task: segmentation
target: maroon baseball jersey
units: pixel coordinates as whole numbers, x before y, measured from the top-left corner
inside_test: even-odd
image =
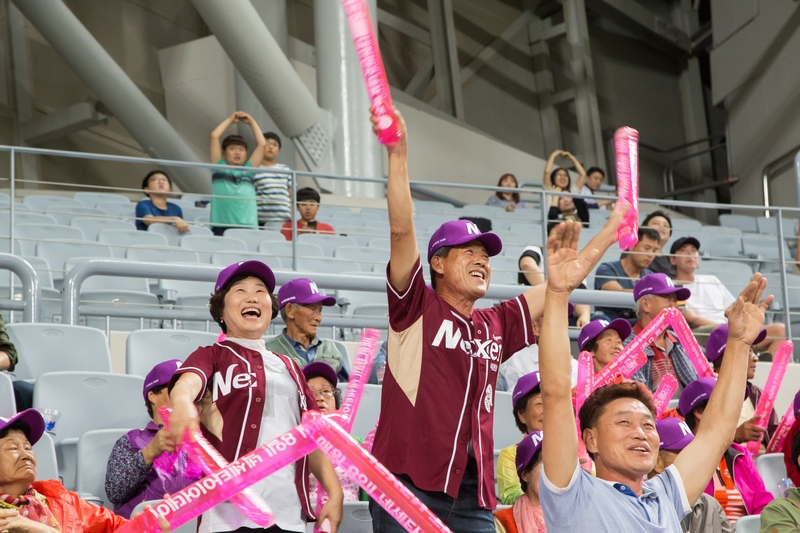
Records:
[[[463,316],[432,290],[425,286],[419,257],[413,269],[409,287],[402,293],[387,283],[390,323],[387,352],[387,366],[382,389],[381,418],[375,438],[373,453],[392,473],[408,475],[418,488],[429,491],[444,492],[453,497],[457,497],[468,459],[468,444],[471,440],[478,467],[479,484],[478,497],[480,507],[491,509],[495,507],[493,424],[495,387],[501,363],[519,350],[535,341],[526,299],[520,296],[488,309],[475,309],[470,317]]]
[[[261,354],[231,341],[225,341],[211,346],[201,347],[191,354],[176,372],[170,383],[170,391],[182,374],[192,372],[202,379],[202,387],[195,401],[198,405],[202,433],[229,463],[259,446],[258,440],[266,393],[266,378]],[[317,409],[317,404],[299,367],[288,357],[273,352],[286,366],[298,389],[298,400],[301,414],[309,409]],[[310,519],[315,516],[309,501],[308,478],[309,472],[308,461],[305,457],[296,462],[296,485],[303,510]]]

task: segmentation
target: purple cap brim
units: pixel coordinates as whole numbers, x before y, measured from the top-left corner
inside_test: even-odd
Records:
[[[249,260],[232,264],[222,270],[219,275],[215,287],[215,292],[218,292],[225,287],[231,278],[239,274],[250,274],[262,280],[270,292],[274,292],[275,286],[275,277],[273,271],[263,262],[256,260]]]
[[[323,377],[335,387],[338,383],[337,375],[333,367],[324,362],[318,361],[307,364],[302,370],[306,380],[316,377]]]
[[[293,297],[286,298],[280,301],[279,307],[282,309],[287,303],[301,304],[299,305],[321,303],[325,306],[332,306],[336,305],[337,301],[335,297],[325,295],[321,293],[305,297],[300,300]]]
[[[0,418],[0,432],[16,422],[21,422],[28,426],[29,431],[26,435],[31,445],[36,444],[43,434],[45,429],[45,424],[41,413],[35,409],[27,409],[7,419]]]

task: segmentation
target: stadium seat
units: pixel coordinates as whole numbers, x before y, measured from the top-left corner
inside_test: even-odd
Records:
[[[75,199],[58,196],[40,195],[28,195],[23,199],[23,203],[35,211],[44,211],[49,207],[54,206],[69,207],[83,207],[82,203]]]
[[[152,247],[128,247],[125,257],[135,261],[161,263],[199,263],[199,258],[197,252],[185,249],[166,247],[162,248]]]
[[[463,217],[481,217],[491,219],[498,216],[504,215],[506,212],[504,208],[496,206],[481,204],[470,204],[462,207],[460,211],[456,208],[455,213],[458,218]]]
[[[360,401],[351,432],[352,435],[363,438],[371,431],[375,428],[379,417],[381,405],[381,385],[367,384]],[[344,396],[348,385],[345,383],[340,383],[339,388]]]
[[[388,227],[384,228],[382,223],[380,222],[372,222],[367,226],[362,227],[339,225],[335,226],[339,235],[349,237],[355,240],[358,246],[366,246],[370,240],[379,237],[389,237],[389,232]]]
[[[373,303],[371,304],[365,304],[357,305],[353,310],[352,315],[355,317],[387,317],[388,319],[389,313],[388,304],[384,303]]]
[[[201,262],[206,263],[210,262],[212,252],[231,251],[239,251],[243,252],[247,251],[247,245],[242,240],[221,236],[213,236],[187,235],[180,238],[180,247],[196,251]]]
[[[359,264],[360,270],[369,272],[374,264],[384,264],[388,263],[390,254],[389,250],[363,246],[340,246],[335,249],[333,257],[340,259],[353,261]]]
[[[737,228],[744,232],[758,233],[758,230],[756,217],[746,215],[730,214],[723,214],[719,216],[719,221],[721,226],[725,226]]]
[[[217,336],[221,330],[218,325],[207,312],[209,304],[209,296],[189,296],[178,296],[174,308],[178,310],[206,311],[207,320],[201,321],[193,321],[185,320],[181,321],[181,329],[188,330],[206,332],[212,332]]]
[[[336,290],[335,294],[337,302],[344,314],[352,315],[355,308],[361,306],[369,304],[373,304],[388,305],[386,292],[354,291],[356,290]]]
[[[49,265],[45,259],[33,256],[22,256],[34,269],[39,277],[39,283],[42,288],[53,288],[53,283]],[[5,288],[9,287],[9,276],[4,273],[0,272],[0,287]],[[21,281],[15,274],[14,277],[14,287],[18,288],[22,286]]]
[[[148,292],[149,288],[147,280],[143,278],[124,276],[106,276],[94,275],[86,278],[81,285],[81,292],[92,290],[115,290],[138,291]],[[65,271],[69,272],[73,268],[80,263],[92,259],[104,259],[101,257],[69,257],[65,263]]]
[[[777,217],[771,217],[769,218],[761,217],[756,218],[758,233],[777,235]],[[783,227],[784,237],[789,238],[796,239],[798,228],[798,219],[790,218],[783,218]]]
[[[99,217],[105,217],[107,216],[105,212],[99,209],[88,207],[58,206],[52,206],[47,208],[45,214],[53,218],[61,225],[69,225],[72,219],[79,216],[88,217],[92,216]]]
[[[285,241],[283,242],[275,242],[267,241],[259,244],[258,251],[261,254],[265,254],[280,257],[292,257],[292,242]],[[324,255],[321,247],[315,244],[296,242],[297,257],[323,257]],[[288,269],[290,266],[290,262],[285,264]]]
[[[71,257],[112,257],[112,253],[109,246],[88,242],[50,241],[41,241],[36,244],[36,256],[45,259],[51,268],[52,276],[56,288],[60,288],[60,284],[64,277],[66,261]]]
[[[20,242],[24,255],[34,255],[37,247],[37,241],[48,240],[56,240],[83,241],[84,237],[83,233],[80,229],[72,227],[53,224],[20,224],[15,227],[16,233],[16,237]]]
[[[759,533],[761,524],[760,519],[760,515],[751,515],[747,516],[740,517],[736,522],[735,527],[735,533]]]
[[[413,217],[415,228],[419,231],[420,229],[432,227],[438,228],[442,224],[445,222],[458,219],[455,212],[448,214],[425,212],[417,212]]]
[[[495,403],[493,407],[494,415],[493,433],[494,437],[494,449],[497,450],[519,443],[522,436],[514,421],[512,397],[512,392],[497,391],[495,394]]]
[[[110,218],[88,217],[75,217],[70,221],[69,225],[83,231],[84,239],[88,241],[96,241],[100,231],[113,229],[124,230],[136,230],[135,226],[132,222]]]
[[[783,453],[766,453],[755,458],[756,467],[764,483],[766,490],[773,494],[775,498],[784,496],[778,492],[778,484],[782,479],[787,478],[787,472]]]
[[[188,202],[192,205],[196,205],[197,202],[205,202],[207,206],[212,199],[210,195],[189,193],[183,193],[180,199],[183,202]]]
[[[44,433],[38,442],[33,445],[33,450],[36,456],[36,480],[59,479],[59,474],[54,441],[52,436],[48,433]]]
[[[701,229],[702,225],[698,220],[682,218],[672,217],[672,230],[679,230],[689,232],[696,232]]]
[[[389,250],[391,245],[391,239],[387,237],[378,237],[368,240],[367,246],[376,248],[380,248]]]
[[[149,233],[162,235],[166,238],[169,246],[177,247],[179,246],[181,237],[185,235],[202,236],[212,236],[213,232],[208,228],[204,226],[196,224],[189,224],[190,231],[184,235],[178,232],[177,227],[172,224],[164,224],[158,223],[149,225],[147,232]]]
[[[122,219],[133,220],[135,217],[135,203],[127,203],[102,201],[97,203],[95,207],[103,211],[108,215]]]
[[[155,246],[159,247],[168,245],[167,239],[164,236],[154,232],[133,230],[107,229],[99,232],[96,240],[101,243],[107,244],[111,247],[113,256],[119,258],[124,258],[126,253],[126,248],[130,246],[141,246],[146,247]]]
[[[738,228],[725,228],[739,233],[735,233],[717,230],[706,231],[713,227],[706,226],[699,231],[698,239],[701,245],[700,251],[703,256],[714,258],[724,258],[741,257],[742,253],[742,235]],[[663,248],[668,252],[669,248]],[[726,227],[718,227],[721,229]]]
[[[90,305],[97,307],[96,311],[104,314],[98,315],[84,315],[80,318],[87,326],[105,331],[108,325],[110,330],[123,331],[131,331],[145,327],[159,327],[159,322],[154,319],[127,318],[114,316],[115,312],[125,308],[145,315],[146,311],[160,308],[160,303],[157,296],[149,292],[143,291],[133,291],[117,289],[98,289],[94,290],[82,290],[80,294],[80,305]],[[142,279],[145,284],[148,283]]]
[[[352,273],[359,270],[359,264],[347,261],[330,258],[316,258],[298,257],[298,270],[323,273],[330,273],[341,274]]]
[[[760,270],[771,271],[779,271],[783,266],[779,261],[779,245],[777,236],[773,235],[759,234],[742,234],[742,248],[744,255],[759,259],[761,262]],[[787,243],[783,243],[784,251],[784,256],[787,261],[794,260],[786,244]]]
[[[105,489],[105,479],[108,460],[118,439],[134,428],[116,428],[114,429],[100,429],[88,431],[82,434],[77,442],[76,453],[76,468],[75,491],[79,493],[83,499],[109,508],[114,508],[108,499]]]
[[[237,262],[249,260],[258,260],[263,262],[273,269],[291,268],[291,258],[286,258],[282,259],[273,255],[247,252],[214,252],[211,257],[211,265],[225,267]]]
[[[415,200],[414,203],[415,213],[452,213],[456,211],[456,208],[453,204],[445,202],[435,201]]]
[[[100,202],[131,203],[129,198],[120,194],[96,192],[75,192],[72,199],[78,200],[83,206],[93,208]]]
[[[261,242],[269,241],[286,242],[284,235],[278,231],[260,230],[237,228],[232,228],[225,231],[225,237],[233,238],[241,240],[246,244],[248,251],[254,252],[258,252],[258,247]]]
[[[15,229],[19,227],[19,225],[24,224],[49,225],[56,225],[58,223],[54,217],[45,214],[25,212],[15,212],[14,218],[15,224]],[[8,234],[9,228],[9,219],[6,213],[0,213],[0,231],[4,234]]]
[[[212,333],[162,329],[134,330],[128,337],[126,343],[126,374],[144,376],[157,364],[172,359],[184,360],[199,347],[213,345],[217,339],[217,335]]]
[[[5,206],[10,204],[10,197],[8,194],[4,193],[0,193],[0,206]]]
[[[169,303],[175,302],[178,296],[187,296],[189,295],[210,297],[214,290],[214,281],[205,282],[201,281],[178,280],[170,279],[161,279],[158,283],[158,293],[161,297],[162,302]]]
[[[599,226],[603,225],[610,216],[612,212],[611,210],[595,209],[589,209],[589,218],[591,226]]]
[[[7,418],[16,414],[16,406],[12,380],[8,373],[4,372],[0,372],[0,417]]]
[[[42,323],[52,323],[56,322],[60,323],[62,311],[62,300],[60,291],[53,288],[43,288],[41,290],[41,306],[40,319]]]
[[[357,243],[355,239],[351,237],[339,235],[315,234],[303,234],[298,236],[298,243],[308,243],[317,245],[323,250],[323,254],[327,257],[333,257],[337,247],[342,246],[357,246]]]
[[[741,291],[749,282],[752,277],[753,273],[749,264],[745,262],[740,262],[717,260],[702,260],[697,271],[698,274],[704,274],[715,275],[728,289],[734,295],[738,295]]]
[[[107,340],[103,333],[95,329],[63,324],[20,323],[6,325],[10,340],[16,347],[19,353],[25,355],[19,359],[14,372],[17,379],[36,379],[45,372],[76,371],[111,372],[111,358]]]

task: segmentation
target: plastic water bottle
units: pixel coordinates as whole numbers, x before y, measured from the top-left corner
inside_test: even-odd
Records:
[[[781,494],[784,498],[788,497],[788,493],[790,489],[795,488],[793,481],[789,478],[782,478],[778,483],[778,488],[779,494]]]
[[[386,366],[386,354],[381,354],[377,356],[374,364],[376,369],[377,379],[379,384],[382,384],[384,378]]]

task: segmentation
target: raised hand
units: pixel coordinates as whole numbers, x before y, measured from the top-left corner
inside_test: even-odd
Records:
[[[393,115],[397,123],[400,133],[400,139],[396,143],[386,145],[387,151],[390,155],[397,152],[407,150],[407,130],[405,121],[396,106],[392,106],[391,114]],[[371,115],[370,120],[372,124],[372,130],[377,136],[380,129],[378,125],[379,118],[374,113],[374,108],[370,106],[370,111]]]
[[[547,258],[548,272],[547,276],[548,290],[559,292],[571,292],[587,277],[592,266],[596,261],[599,254],[598,250],[592,250],[580,257],[577,249],[581,225],[572,221],[568,221],[560,224],[550,232],[547,244],[548,253]]]
[[[755,273],[750,282],[742,291],[735,302],[731,307],[728,316],[728,338],[749,345],[753,343],[763,327],[765,312],[775,298],[770,294],[761,302],[761,297],[767,285],[767,280],[759,273]]]

